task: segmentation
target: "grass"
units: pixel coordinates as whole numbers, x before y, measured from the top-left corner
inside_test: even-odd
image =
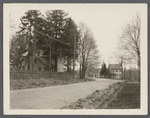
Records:
[[[64,79],[42,79],[44,78],[39,79],[35,79],[29,78],[31,79],[18,79],[10,80],[10,90],[14,90],[25,89],[37,88],[42,87],[47,87],[51,86],[64,85],[76,83],[86,82],[90,81],[94,81],[94,79],[88,79],[90,78],[86,79],[88,78],[82,79],[68,79],[70,78]]]
[[[140,109],[140,84],[138,83],[126,83],[126,84],[120,92],[115,100],[110,103],[109,104],[107,108],[108,109]]]
[[[112,95],[117,92],[120,88],[124,86],[125,83],[123,82],[117,82],[119,83],[115,83],[111,85],[107,88],[103,90],[97,90],[93,93],[85,98],[81,98],[74,102],[73,102],[70,104],[66,106],[64,106],[60,109],[103,109],[107,108],[107,104],[108,104],[107,102],[111,99]]]

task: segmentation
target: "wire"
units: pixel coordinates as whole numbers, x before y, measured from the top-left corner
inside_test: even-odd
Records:
[[[35,31],[43,35],[48,37],[49,38],[59,42],[69,46],[74,47],[70,45],[71,44],[65,43],[64,42],[54,38],[50,36],[38,31],[34,29]]]
[[[44,27],[39,24],[36,24],[40,27],[42,28]],[[71,45],[67,43],[69,45],[72,47]],[[49,37],[53,38],[50,36],[49,36]],[[57,40],[57,39],[56,38],[56,40]],[[64,43],[64,42],[63,41],[63,43]],[[76,43],[76,45],[77,45],[77,44]]]

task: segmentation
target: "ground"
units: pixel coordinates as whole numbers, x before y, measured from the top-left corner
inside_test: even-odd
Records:
[[[47,87],[61,85],[66,85],[76,83],[86,82],[93,81],[95,80],[91,78],[77,79],[69,79],[71,78],[63,79],[42,79],[44,78],[39,79],[35,79],[29,78],[31,79],[20,79],[10,80],[10,90],[14,90],[25,89],[38,88],[43,87]]]
[[[96,79],[96,81],[92,81],[80,83],[76,83],[67,85],[61,85],[49,87],[37,88],[28,89],[16,90],[11,90],[10,93],[10,108],[13,109],[59,109],[76,101],[81,98],[84,98],[90,95],[95,91],[98,90],[100,91],[105,89],[109,87],[109,86],[122,80],[103,79],[102,78],[100,79]]]
[[[116,98],[117,95],[123,87],[125,83],[123,82],[119,82],[117,83],[113,83],[115,84],[111,85],[107,88],[103,90],[97,90],[93,93],[85,98],[81,99],[79,99],[79,100],[75,102],[70,104],[71,105],[63,106],[62,109],[106,109],[109,103]]]
[[[62,109],[139,109],[140,107],[140,84],[136,82],[120,82],[116,83],[103,90],[97,90],[93,93],[85,98],[77,100],[77,101],[70,104],[66,106],[63,106]]]
[[[107,108],[110,109],[136,109],[138,108],[139,110],[140,106],[140,84],[138,83],[134,83],[134,82],[132,83],[126,83],[122,90],[120,92],[117,97],[117,99],[116,99],[109,104]]]
[[[140,84],[137,82],[126,82],[123,80],[104,79],[100,78],[95,78],[95,81],[90,81],[81,83],[77,83],[66,85],[60,85],[48,87],[17,90],[11,90],[10,93],[10,108],[13,109],[136,109],[140,108]]]

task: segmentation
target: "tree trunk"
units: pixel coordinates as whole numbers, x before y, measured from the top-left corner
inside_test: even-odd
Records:
[[[28,70],[30,70],[30,56],[28,56]]]
[[[85,64],[84,66],[85,62],[85,57],[83,56],[82,69],[82,78],[85,78]]]
[[[69,56],[67,56],[67,72],[69,72]]]
[[[54,71],[57,72],[57,56],[55,56],[54,61],[55,59],[55,64]]]
[[[34,70],[35,60],[36,48],[36,41],[35,43],[36,37],[33,42],[34,43],[33,46],[33,52],[32,56],[33,54],[32,61],[32,70]]]
[[[71,74],[71,59],[69,59],[69,71]]]
[[[51,41],[49,40],[50,45],[49,49],[50,47],[49,54],[49,70],[51,73]]]
[[[84,80],[85,76],[85,68],[83,63],[82,65],[82,77]]]
[[[30,70],[30,50],[28,48],[28,54],[27,58],[28,64],[27,65],[27,69]],[[28,33],[27,31],[27,35],[28,47],[29,45],[29,43],[31,35],[29,34]],[[30,29],[29,28],[29,32],[30,34]],[[29,47],[29,48],[30,48],[31,47]]]
[[[82,73],[82,77],[84,80],[85,76],[85,69],[83,69]]]
[[[140,65],[140,56],[138,56],[138,78],[140,82],[141,77],[139,76],[141,76]]]
[[[35,34],[33,42],[33,53],[32,66],[32,70],[34,70],[35,61],[36,47],[37,36],[37,32],[35,31],[37,28],[37,14],[35,15],[35,19],[34,32]]]
[[[80,62],[80,78],[82,78],[82,66]]]

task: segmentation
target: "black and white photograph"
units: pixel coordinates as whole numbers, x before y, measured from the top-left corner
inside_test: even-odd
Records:
[[[148,26],[147,19],[147,4],[138,3],[134,4],[125,4],[121,3],[111,4],[94,4],[90,3],[86,4],[81,3],[75,4],[52,4],[42,4],[8,3],[4,4],[3,35],[3,58],[4,62],[3,67],[3,89],[4,95],[3,99],[4,109],[4,114],[13,115],[11,114],[19,115],[24,114],[45,115],[146,115],[148,112],[148,77],[147,38],[148,34],[147,33]]]

